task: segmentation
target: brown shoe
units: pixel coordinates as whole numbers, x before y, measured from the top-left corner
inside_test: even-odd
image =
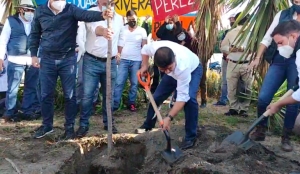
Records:
[[[290,137],[292,133],[292,131],[293,130],[284,128],[283,131],[281,142],[281,149],[286,152],[289,152],[293,151],[293,148],[290,141]]]
[[[250,136],[251,139],[255,141],[263,141],[265,140],[267,127],[259,125],[256,127],[256,129]]]
[[[1,119],[3,120],[0,122],[9,123],[7,122],[12,122],[11,118],[7,116],[3,116]]]

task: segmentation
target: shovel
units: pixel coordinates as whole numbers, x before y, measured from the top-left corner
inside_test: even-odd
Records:
[[[250,139],[249,136],[249,135],[254,128],[266,117],[270,116],[269,112],[271,111],[267,110],[264,114],[257,119],[253,123],[245,134],[241,131],[240,130],[236,131],[224,139],[220,146],[222,148],[226,146],[231,144],[235,145],[244,150],[247,150],[256,145],[256,142]],[[282,100],[291,95],[292,95],[293,92],[298,89],[298,86],[295,86],[284,94],[279,100]]]
[[[165,130],[163,131],[167,141],[167,147],[161,154],[163,158],[167,163],[171,164],[175,162],[180,158],[184,155],[183,154],[182,152],[177,146],[172,148],[171,143],[171,139],[168,130]],[[150,75],[151,74],[147,73],[147,79],[142,79],[139,72],[138,71],[137,75],[139,83],[144,87],[147,94],[153,107],[159,122],[160,126],[163,127],[163,120],[158,108],[150,91]]]

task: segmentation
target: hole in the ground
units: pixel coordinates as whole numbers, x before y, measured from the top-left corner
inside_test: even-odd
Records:
[[[79,150],[75,152],[72,158],[65,162],[61,169],[57,174],[63,174],[67,173],[74,174],[122,174],[124,173],[137,174],[144,164],[144,160],[146,155],[146,146],[140,143],[133,143],[129,144],[121,144],[115,145],[110,158],[107,157],[107,146],[99,147],[92,147],[88,150],[85,150],[84,155],[81,155]]]

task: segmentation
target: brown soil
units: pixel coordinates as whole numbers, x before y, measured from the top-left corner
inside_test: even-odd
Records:
[[[295,150],[290,153],[282,152],[279,147],[280,138],[272,135],[267,138],[263,145],[259,144],[255,146],[246,152],[234,147],[229,147],[225,153],[214,153],[213,150],[217,148],[220,142],[237,128],[245,130],[254,117],[245,120],[239,118],[239,123],[234,127],[228,126],[227,123],[222,124],[217,122],[205,122],[201,120],[205,126],[201,126],[195,147],[189,150],[184,151],[184,156],[176,162],[171,165],[165,162],[161,156],[161,152],[166,148],[166,141],[164,135],[160,130],[156,130],[138,135],[133,134],[135,128],[141,125],[144,119],[144,113],[131,113],[127,111],[123,111],[116,114],[116,121],[120,132],[126,133],[114,135],[114,147],[110,157],[107,156],[106,138],[99,117],[91,117],[92,121],[91,130],[88,137],[73,141],[58,141],[60,136],[64,130],[60,127],[55,127],[55,133],[40,140],[35,140],[31,138],[33,130],[38,126],[40,121],[34,122],[24,122],[17,124],[4,124],[0,125],[0,174],[13,174],[18,173],[5,158],[10,159],[19,169],[24,174],[51,174],[55,173],[62,174],[133,174],[137,173],[144,174],[178,174],[204,174],[208,173],[215,174],[219,173],[234,174],[288,174],[293,171],[300,171],[300,149],[293,141]],[[184,136],[184,120],[180,120],[174,123],[170,132],[173,146],[178,146]],[[214,109],[209,107],[200,111],[205,120],[218,120],[226,109]],[[63,126],[63,117],[59,117],[55,124],[59,126]],[[212,115],[216,115],[219,117],[213,118]],[[215,112],[211,115],[211,109]]]

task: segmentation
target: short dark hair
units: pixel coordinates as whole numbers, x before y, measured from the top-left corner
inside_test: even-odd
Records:
[[[278,34],[283,35],[281,36],[286,36],[292,32],[299,32],[300,30],[300,23],[298,21],[294,20],[288,20],[290,21],[285,21],[278,24],[274,29],[271,35],[271,37],[273,37]]]
[[[133,10],[129,10],[128,12],[127,10],[126,17],[133,16],[135,16],[133,15],[137,16],[137,13]]]
[[[249,14],[245,15],[238,23],[238,25],[244,25],[245,23],[249,18]],[[242,12],[238,12],[240,13],[236,14],[234,18],[235,18],[236,21],[237,19],[240,15]]]
[[[154,61],[155,65],[161,68],[166,68],[170,65],[175,61],[175,55],[173,51],[168,47],[161,47],[158,49],[157,50],[154,55]]]

